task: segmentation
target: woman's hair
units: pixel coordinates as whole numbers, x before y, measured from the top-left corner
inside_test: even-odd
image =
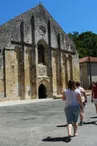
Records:
[[[71,80],[69,80],[68,83],[68,88],[71,90],[75,90],[76,86],[75,88],[75,81]]]
[[[76,82],[76,87],[79,87],[81,85],[79,81]]]
[[[95,82],[96,87],[97,86],[97,82]]]

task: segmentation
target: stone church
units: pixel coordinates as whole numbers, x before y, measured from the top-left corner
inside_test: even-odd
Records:
[[[79,80],[79,61],[78,54],[76,50],[75,45],[69,38],[63,30],[43,6],[44,5],[40,4],[33,8],[11,20],[1,26],[0,27],[0,98],[4,100],[4,98],[13,100],[18,99],[24,100],[25,99],[37,99],[46,98],[57,97],[62,94],[63,89],[67,87],[68,80],[72,79]]]

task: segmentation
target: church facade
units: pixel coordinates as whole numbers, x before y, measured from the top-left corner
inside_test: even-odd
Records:
[[[47,98],[56,97],[62,93],[63,89],[67,87],[68,80],[72,79],[79,80],[79,60],[75,45],[69,38],[66,34],[58,24],[41,4],[32,9],[20,15],[6,23],[0,26],[0,98],[11,99],[22,99],[20,100],[28,99]]]

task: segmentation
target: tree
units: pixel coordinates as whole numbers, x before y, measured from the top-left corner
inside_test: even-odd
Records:
[[[74,32],[72,33],[74,34],[70,33],[67,35],[73,40],[76,45],[76,48],[78,52],[80,58],[82,58],[86,56],[90,56],[88,55],[95,57],[97,57],[97,34],[90,32],[92,31],[86,31],[88,32],[84,32],[80,34],[78,32]]]

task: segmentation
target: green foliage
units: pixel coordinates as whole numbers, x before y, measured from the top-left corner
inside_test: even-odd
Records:
[[[79,54],[79,57],[82,58],[86,56],[90,56],[88,55],[95,57],[97,57],[97,34],[90,32],[92,31],[86,31],[88,32],[84,32],[80,34],[77,32],[69,33],[68,35],[74,42],[76,44],[76,48]]]

